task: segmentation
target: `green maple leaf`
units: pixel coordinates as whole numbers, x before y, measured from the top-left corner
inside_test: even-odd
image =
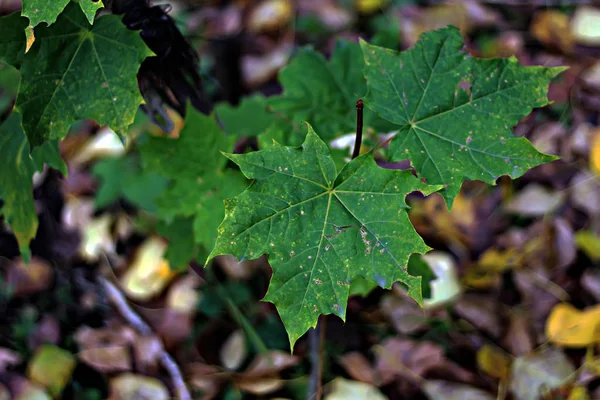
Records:
[[[50,25],[56,22],[58,17],[69,3],[72,0],[23,0],[23,6],[21,16],[29,18],[29,25],[34,27],[43,22]],[[93,24],[95,15],[98,9],[103,7],[102,1],[95,2],[91,0],[80,0],[74,2],[78,3],[90,24]]]
[[[23,18],[17,13],[13,13],[6,16],[0,17],[0,60],[4,61],[16,68],[19,68],[23,57],[25,53],[26,38],[24,30],[27,26],[27,20]]]
[[[406,268],[411,253],[425,253],[429,249],[415,231],[408,218],[405,196],[412,191],[420,191],[426,194],[439,190],[442,186],[428,186],[413,176],[410,171],[386,170],[377,166],[371,154],[366,154],[351,161],[338,173],[326,145],[310,127],[302,148],[275,145],[267,149],[242,155],[227,154],[228,158],[239,165],[244,175],[254,181],[248,189],[233,199],[226,201],[225,218],[219,229],[217,242],[208,259],[223,254],[233,254],[241,260],[254,259],[266,253],[274,271],[265,300],[275,304],[288,333],[291,347],[308,328],[316,325],[318,315],[332,313],[344,319],[350,284],[354,278],[361,276],[387,289],[397,280],[405,283],[411,296],[421,303],[421,278],[409,275]]]
[[[95,119],[100,125],[107,125],[122,136],[133,121],[138,107],[143,102],[138,87],[136,74],[143,60],[152,53],[145,45],[137,32],[129,31],[120,21],[118,16],[110,15],[100,17],[92,27],[76,3],[68,5],[51,27],[40,26],[35,30],[36,41],[28,52],[21,57],[20,70],[22,81],[15,107],[23,114],[23,127],[32,146],[40,145],[44,140],[60,139],[65,136],[72,123],[85,118]],[[6,30],[2,26],[0,36]]]
[[[157,228],[157,233],[169,239],[169,245],[165,254],[165,258],[169,261],[170,268],[174,270],[181,270],[185,268],[190,260],[195,258],[199,249],[194,237],[194,233],[193,218],[188,218],[178,217],[168,221],[159,221]]]
[[[168,179],[156,173],[143,171],[137,159],[131,156],[125,156],[121,157],[111,157],[97,162],[92,169],[92,173],[101,181],[95,197],[96,207],[100,208],[105,207],[122,197],[126,199],[131,203],[149,212],[155,212],[157,208],[155,200],[165,189],[168,183]]]
[[[24,259],[29,259],[29,243],[35,237],[38,225],[38,221],[34,204],[32,182],[33,173],[43,170],[44,163],[62,171],[66,176],[66,166],[61,159],[57,141],[50,141],[30,152],[30,146],[22,128],[22,115],[14,111],[0,127],[0,180],[0,198],[4,203],[0,211],[7,221],[16,237]]]
[[[267,102],[266,98],[260,95],[253,96],[244,98],[236,108],[226,103],[218,104],[215,108],[217,115],[222,122],[226,133],[240,136],[255,137],[265,131],[273,122],[275,118],[274,114],[267,111]]]
[[[499,176],[506,174],[514,178],[521,176],[530,168],[556,159],[556,157],[540,153],[525,138],[513,136],[511,129],[523,117],[529,114],[533,108],[548,105],[547,90],[550,81],[566,68],[522,67],[514,57],[507,59],[474,59],[461,50],[464,45],[458,29],[450,27],[423,34],[414,48],[400,53],[361,42],[366,66],[364,70],[369,90],[365,105],[396,125],[397,134],[390,144],[391,161],[409,159],[419,175],[432,184],[446,184],[446,189],[442,192],[450,208],[465,179],[480,180],[493,184]]]
[[[356,128],[356,101],[367,92],[366,82],[362,72],[364,66],[364,62],[359,45],[348,41],[338,41],[330,60],[326,61],[322,55],[310,48],[301,49],[286,68],[279,73],[279,80],[283,87],[283,95],[268,98],[268,104],[274,112],[284,114],[299,126],[299,143],[283,142],[294,145],[299,144],[304,137],[301,125],[304,121],[319,127],[319,135],[327,141],[345,133],[354,132]],[[385,131],[393,126],[372,112],[365,109],[364,118],[365,128],[372,127],[378,131]]]
[[[149,137],[147,141],[139,146],[144,170],[158,173],[171,180],[170,185],[154,200],[157,207],[156,213],[166,224],[162,232],[174,243],[187,232],[193,231],[194,235],[188,236],[195,238],[191,246],[178,245],[185,248],[184,254],[194,254],[194,249],[199,245],[205,248],[212,248],[217,235],[217,229],[225,214],[223,199],[236,195],[245,188],[246,182],[240,172],[224,168],[227,161],[218,151],[232,151],[235,141],[234,135],[224,135],[213,116],[205,116],[189,105],[186,114],[185,124],[178,139],[159,137]],[[171,252],[166,255],[174,268],[182,268],[181,257],[176,257],[175,252]]]

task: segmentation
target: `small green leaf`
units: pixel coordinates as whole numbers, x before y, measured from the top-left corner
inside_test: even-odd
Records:
[[[224,216],[224,199],[235,195],[244,190],[246,181],[239,171],[225,169],[226,160],[218,151],[232,151],[235,141],[235,136],[223,134],[213,116],[206,116],[191,107],[188,107],[184,126],[178,139],[159,137],[149,137],[147,141],[138,145],[145,171],[159,173],[171,180],[170,184],[163,190],[155,201],[157,208],[156,213],[167,225],[175,223],[171,221],[184,219],[191,221],[189,227],[193,233],[188,236],[194,240],[194,243],[208,249],[213,247],[217,234],[217,229]],[[168,236],[176,231],[163,230],[165,236],[174,244],[179,238]],[[182,226],[178,223],[177,230]]]
[[[138,106],[143,102],[138,87],[136,74],[143,60],[152,53],[146,46],[137,32],[129,31],[114,14],[100,17],[92,27],[77,4],[69,4],[51,27],[40,26],[35,30],[36,39],[30,50],[23,58],[20,71],[22,81],[16,105],[23,115],[23,127],[32,146],[40,145],[44,140],[54,140],[63,138],[73,122],[87,118],[95,119],[100,125],[107,125],[116,132],[123,135],[134,119]]]
[[[208,261],[217,255],[232,254],[241,260],[255,259],[266,253],[274,272],[265,300],[275,304],[288,332],[291,347],[308,328],[316,325],[319,314],[335,314],[344,320],[350,284],[354,278],[361,276],[387,289],[396,281],[405,282],[411,296],[421,303],[421,278],[407,274],[407,264],[412,253],[424,253],[429,249],[415,231],[408,218],[405,198],[408,193],[418,190],[426,194],[439,190],[442,186],[428,186],[413,176],[410,171],[386,170],[377,166],[371,154],[366,154],[351,161],[338,173],[326,145],[310,127],[302,148],[295,148],[277,145],[267,149],[242,155],[230,154],[226,155],[239,166],[246,177],[255,181],[248,189],[233,199],[226,201],[225,219],[219,228],[219,235]]]
[[[100,208],[105,207],[122,197],[126,199],[131,203],[149,212],[155,212],[157,208],[155,201],[167,187],[168,179],[158,174],[151,172],[142,171],[139,160],[135,157],[129,155],[122,157],[113,157],[102,160],[95,164],[92,170],[93,174],[101,180],[100,185],[96,193],[96,207]]]
[[[167,259],[172,270],[181,270],[186,268],[190,260],[194,259],[198,250],[198,246],[194,238],[194,222],[192,218],[177,218],[169,222],[163,221],[159,222],[157,229],[157,233],[169,239],[169,245],[165,254],[165,258]]]
[[[36,236],[38,221],[34,204],[32,182],[34,172],[42,170],[44,162],[66,173],[66,167],[60,156],[56,142],[48,142],[36,149],[30,155],[30,147],[22,128],[22,115],[14,111],[0,127],[0,180],[0,198],[4,203],[0,211],[10,226],[17,239],[21,253],[25,259],[29,259],[29,243]]]
[[[23,0],[23,7],[21,15],[29,19],[29,25],[34,27],[43,22],[50,25],[56,22],[58,17],[69,3],[71,0],[54,0],[50,1],[46,0]],[[102,1],[82,0],[78,0],[79,6],[86,16],[90,24],[93,24],[94,18],[97,10],[103,7]]]
[[[207,172],[222,169],[228,161],[219,154],[219,150],[226,151],[232,151],[236,137],[229,135],[225,135],[219,127],[214,117],[204,115],[188,104],[184,126],[180,133],[179,138],[175,139],[164,137],[150,136],[145,143],[140,143],[139,148],[142,158],[143,168],[162,174],[166,177],[179,180],[185,178],[196,179]]]
[[[244,98],[238,106],[234,107],[226,103],[220,103],[215,108],[217,115],[222,122],[225,132],[232,135],[241,136],[253,137],[257,136],[266,130],[273,122],[275,118],[274,114],[267,111],[267,102],[264,96],[258,95]]]
[[[506,174],[514,178],[521,176],[530,168],[556,159],[556,157],[540,153],[525,138],[512,136],[511,128],[534,108],[548,104],[547,89],[549,81],[566,68],[522,67],[514,57],[507,59],[474,59],[461,50],[464,45],[458,29],[450,27],[423,34],[414,48],[400,53],[361,42],[366,66],[365,70],[369,91],[365,104],[384,118],[394,123],[399,132],[390,144],[391,161],[409,159],[419,175],[429,183],[448,185],[442,193],[450,208],[465,179],[480,180],[493,184],[499,176]]]

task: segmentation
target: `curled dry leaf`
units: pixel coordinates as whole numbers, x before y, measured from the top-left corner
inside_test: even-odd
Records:
[[[546,325],[546,334],[549,342],[562,346],[569,347],[583,347],[600,343],[600,305],[587,308],[583,310],[579,310],[569,304],[561,303],[555,306],[549,316]]]
[[[375,373],[374,369],[369,360],[360,352],[350,352],[340,357],[338,361],[352,379],[364,382],[372,385],[376,384]]]
[[[427,318],[423,310],[413,299],[406,295],[396,295],[392,293],[386,293],[381,300],[381,310],[396,330],[398,332],[402,334],[408,334],[417,331],[426,325]]]
[[[193,327],[193,315],[175,311],[168,308],[164,308],[156,310],[145,310],[144,314],[153,328],[155,333],[160,336],[164,344],[165,348],[169,349],[173,346],[186,340],[191,334]]]
[[[107,127],[104,127],[97,132],[97,134],[90,138],[77,152],[74,157],[70,160],[70,164],[76,166],[86,164],[91,161],[101,158],[113,156],[118,156],[124,154],[126,150],[123,144],[115,132],[114,132]]]
[[[380,384],[384,385],[392,381],[395,376],[400,376],[414,383],[418,383],[418,378],[423,376],[431,369],[442,364],[445,360],[443,349],[434,343],[428,341],[418,342],[407,339],[394,338],[385,340],[382,344],[375,347],[375,351],[377,355],[376,366],[376,371],[380,374],[381,378]]]
[[[529,355],[518,357],[514,360],[509,381],[510,390],[518,400],[539,400],[545,391],[558,388],[567,383],[569,379],[575,371],[569,360],[559,349],[549,347]]]
[[[462,291],[459,280],[455,261],[449,254],[435,251],[422,256],[423,260],[425,260],[437,278],[430,282],[431,290],[431,297],[428,299],[424,299],[424,304],[425,308],[433,308],[451,301],[455,299]]]
[[[569,24],[569,16],[566,14],[557,10],[544,10],[537,13],[536,14],[530,27],[531,32],[534,37],[542,43],[548,46],[557,47],[565,52],[569,52],[572,48],[574,44],[574,38],[571,32]]]
[[[259,376],[273,374],[296,365],[300,362],[300,358],[289,354],[289,353],[277,350],[270,350],[270,352],[258,354],[248,367],[243,373],[244,376]]]
[[[591,46],[600,46],[600,9],[588,6],[579,6],[576,11],[571,22],[572,35],[578,43]]]
[[[280,389],[285,385],[285,381],[277,377],[261,377],[261,378],[249,380],[244,379],[240,379],[236,380],[236,384],[240,390],[256,395],[260,396],[268,394]]]
[[[254,33],[258,33],[268,31],[273,31],[285,27],[290,21],[294,13],[292,0],[264,0],[257,4],[250,12],[247,24],[249,30]]]
[[[564,204],[566,197],[566,193],[562,191],[553,191],[538,184],[533,183],[529,185],[522,190],[506,204],[506,211],[528,217],[532,217],[543,216],[547,214],[551,214]]]
[[[127,326],[111,326],[104,328],[95,329],[87,326],[82,326],[75,333],[74,338],[80,349],[92,349],[107,346],[125,346],[135,342],[137,339],[137,335],[133,329]]]
[[[425,382],[422,386],[423,391],[425,392],[430,400],[495,400],[496,397],[487,392],[474,387],[459,383],[437,380],[430,380]]]
[[[82,257],[89,262],[96,262],[102,253],[113,254],[116,250],[116,246],[111,234],[110,229],[114,219],[113,215],[105,214],[97,218],[90,220],[86,227],[83,230],[83,238],[80,244],[79,252]]]
[[[78,355],[80,360],[101,372],[108,373],[127,371],[129,371],[132,367],[129,349],[124,346],[105,346],[107,347],[84,349]]]
[[[247,55],[242,58],[242,73],[244,80],[244,84],[249,88],[255,88],[267,82],[271,79],[276,76],[277,72],[286,65],[292,53],[293,47],[289,44],[284,42],[272,51],[265,55],[259,56],[251,55]]]
[[[186,380],[192,386],[203,393],[202,399],[205,400],[212,399],[218,394],[221,381],[224,380],[223,374],[220,374],[218,367],[201,363],[194,363],[187,366],[187,375]]]
[[[476,355],[478,367],[489,376],[500,379],[507,379],[509,375],[511,359],[509,355],[501,349],[492,345],[485,345],[478,350]]]
[[[220,360],[223,366],[228,370],[232,371],[238,369],[244,361],[247,355],[247,348],[245,336],[243,330],[237,330],[229,336],[223,345],[220,351]]]
[[[148,300],[161,292],[177,273],[171,270],[167,261],[163,258],[167,247],[167,242],[156,236],[152,236],[145,241],[138,249],[134,258],[129,268],[122,278],[122,287],[128,297],[135,300],[142,301]]]
[[[53,345],[43,345],[37,349],[32,359],[29,361],[27,369],[27,377],[33,382],[45,387],[53,396],[58,398],[66,385],[70,379],[76,364],[76,361],[72,354],[67,351]]]
[[[91,221],[94,210],[94,200],[90,198],[84,198],[72,197],[68,199],[62,212],[62,222],[66,227],[70,229],[84,231]]]
[[[169,392],[163,383],[157,379],[140,375],[128,373],[124,373],[110,380],[110,395],[109,400],[129,400],[133,399],[140,400],[167,400],[171,398]]]
[[[509,317],[508,327],[502,340],[502,345],[514,356],[519,356],[524,355],[532,351],[536,344],[532,335],[531,319],[528,313],[515,309],[511,310]]]
[[[575,206],[591,215],[595,215],[600,213],[600,184],[597,176],[585,170],[583,171],[579,171],[571,180],[569,184],[571,201]]]
[[[197,275],[192,273],[187,275],[182,279],[175,282],[169,289],[167,296],[167,307],[174,311],[189,315],[194,315],[198,305],[202,297],[202,293],[198,289],[202,281]]]
[[[454,308],[455,312],[461,317],[479,329],[485,331],[495,338],[498,338],[503,330],[499,310],[499,304],[490,301],[490,299],[486,297],[475,295],[467,295],[460,299],[456,304]]]
[[[254,272],[255,268],[258,264],[256,260],[239,262],[236,257],[229,255],[218,256],[218,261],[220,266],[224,269],[225,273],[232,279],[241,280],[249,278]]]
[[[54,273],[52,268],[47,261],[36,257],[33,257],[28,265],[24,264],[23,260],[19,258],[13,261],[7,266],[5,278],[8,285],[11,289],[14,297],[22,297],[31,295],[46,290],[53,283]]]
[[[330,390],[329,394],[325,396],[325,400],[386,400],[386,397],[375,387],[363,382],[353,381],[341,378],[337,378],[327,386]]]

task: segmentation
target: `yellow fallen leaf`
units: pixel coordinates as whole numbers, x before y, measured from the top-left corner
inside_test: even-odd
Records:
[[[578,248],[582,250],[592,261],[600,261],[600,237],[594,233],[590,231],[578,231],[575,235],[575,242]]]
[[[593,136],[592,143],[590,151],[590,167],[592,171],[598,176],[600,176],[600,130]]]
[[[491,345],[485,345],[479,349],[476,355],[477,363],[479,368],[488,375],[500,379],[507,379],[509,375],[511,359],[508,354],[496,347]]]
[[[59,398],[61,393],[68,382],[76,365],[76,361],[73,355],[69,352],[53,345],[46,344],[38,348],[35,354],[28,364],[27,375],[31,381],[40,385],[47,389],[55,398]]]
[[[292,18],[294,11],[292,2],[289,0],[265,0],[257,5],[251,12],[248,21],[248,28],[251,32],[256,33],[275,30],[284,27]]]
[[[546,336],[551,343],[567,347],[583,347],[600,342],[600,305],[587,308],[583,310],[579,310],[567,303],[560,303],[553,308],[546,322]]]
[[[571,33],[569,25],[569,16],[566,14],[556,10],[545,10],[536,14],[530,28],[532,35],[541,42],[547,45],[553,45],[558,47],[564,51],[568,51],[572,49],[574,43],[574,39]]]
[[[503,272],[514,267],[518,266],[520,253],[519,249],[514,248],[510,248],[506,250],[499,250],[491,247],[482,254],[478,262],[478,268],[487,271]]]
[[[575,386],[571,391],[571,392],[568,397],[567,400],[589,400],[590,398],[589,396],[586,388],[581,386]]]
[[[383,8],[389,4],[389,0],[356,0],[356,10],[362,14],[371,14],[378,11]]]
[[[140,301],[144,301],[149,299],[161,292],[166,286],[178,273],[171,270],[167,261],[163,258],[168,244],[159,237],[150,237],[140,246],[132,263],[122,279],[123,288],[128,297]]]

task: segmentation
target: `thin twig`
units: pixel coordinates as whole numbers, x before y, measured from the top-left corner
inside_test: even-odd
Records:
[[[107,294],[108,298],[124,319],[142,335],[149,335],[153,333],[151,328],[129,305],[125,297],[122,293],[113,283],[102,277],[97,278]],[[162,348],[160,352],[159,360],[161,365],[168,373],[172,380],[178,399],[183,400],[191,400],[191,396],[187,388],[180,370],[178,366],[168,352]]]
[[[358,99],[356,103],[357,117],[356,136],[352,158],[353,159],[359,156],[362,142],[363,122],[363,112],[364,104],[362,99]]]

